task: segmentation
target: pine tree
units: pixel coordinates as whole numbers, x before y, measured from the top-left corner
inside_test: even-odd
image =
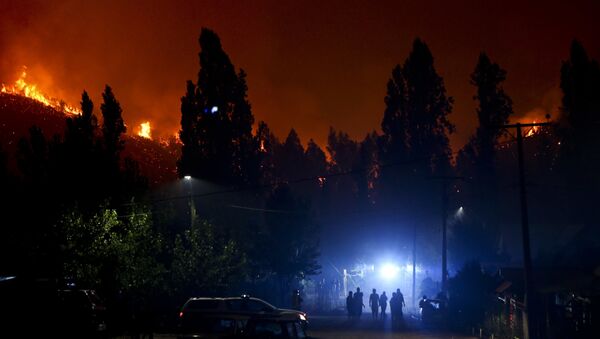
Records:
[[[596,219],[595,210],[595,204],[600,187],[600,180],[598,174],[600,170],[600,135],[597,130],[600,123],[600,67],[597,61],[588,56],[583,46],[577,41],[573,41],[570,50],[570,58],[562,64],[560,86],[563,93],[561,112],[557,132],[560,139],[560,152],[558,167],[567,184],[572,187],[585,187],[585,189],[573,191],[566,204],[573,206],[569,210],[578,211],[570,216],[571,223],[581,220],[585,224]]]
[[[329,130],[327,150],[330,156],[329,172],[333,174],[349,173],[355,170],[359,159],[359,146],[357,142],[351,139],[347,133],[340,131],[336,132],[333,128]],[[351,175],[333,176],[327,180],[326,187],[332,210],[346,209],[353,208],[356,202],[356,198],[358,193],[356,177]]]
[[[424,162],[425,174],[435,171],[439,172],[439,168],[446,168],[449,162],[450,150],[448,135],[454,131],[454,127],[447,118],[452,110],[453,98],[447,97],[443,80],[437,73],[434,67],[434,59],[427,45],[419,39],[415,39],[412,50],[402,68],[402,72],[406,85],[406,113],[409,151],[411,159],[421,159],[425,158],[430,160]]]
[[[443,79],[436,73],[433,57],[427,45],[418,38],[413,43],[412,50],[402,66],[398,65],[394,68],[387,86],[385,101],[386,106],[382,123],[383,134],[379,141],[380,157],[383,164],[378,185],[383,196],[394,206],[405,206],[408,212],[419,210],[415,205],[429,206],[434,187],[431,180],[423,180],[432,175],[449,174],[451,153],[448,136],[454,129],[447,116],[452,112],[453,98],[447,97]]]
[[[60,177],[59,181],[63,184],[63,188],[67,193],[66,195],[73,197],[78,197],[80,206],[84,208],[89,207],[95,208],[95,204],[105,197],[99,195],[100,189],[97,179],[102,175],[101,170],[102,166],[101,159],[98,158],[102,153],[98,151],[98,144],[96,140],[97,128],[97,119],[93,112],[93,103],[85,90],[82,94],[82,99],[81,104],[82,114],[67,118],[64,142],[58,148],[58,166],[63,169],[57,172]],[[91,206],[81,206],[88,203]],[[90,177],[97,180],[89,180]]]
[[[378,145],[379,135],[374,131],[367,134],[363,140],[359,145],[359,153],[356,167],[357,171],[354,176],[357,183],[358,191],[358,196],[364,207],[372,204],[376,201],[375,192],[375,184],[380,172],[378,154],[379,156]]]
[[[120,153],[124,147],[124,141],[121,136],[127,131],[122,117],[122,110],[119,103],[115,97],[110,86],[106,85],[105,90],[102,95],[103,99],[103,103],[101,105],[101,110],[103,118],[102,130],[103,142],[108,160],[112,169],[118,171],[120,158]]]
[[[199,55],[200,67],[197,85],[188,80],[186,94],[182,99],[182,128],[180,135],[183,145],[178,170],[180,176],[188,175],[223,184],[242,186],[257,183],[259,178],[258,145],[252,135],[252,127],[254,120],[247,97],[246,73],[242,70],[236,74],[235,68],[221,46],[220,38],[211,30],[203,28],[199,40],[201,51]]]
[[[478,101],[477,113],[479,124],[475,136],[470,141],[474,150],[477,164],[481,171],[492,171],[494,167],[494,157],[499,138],[506,132],[497,127],[508,123],[509,116],[513,113],[512,106],[512,101],[508,95],[503,90],[502,84],[506,77],[506,71],[500,67],[497,63],[493,63],[484,52],[479,57],[477,65],[471,76],[471,84],[477,87],[477,93],[473,98]]]
[[[356,163],[358,156],[358,143],[350,138],[350,137],[347,133],[340,131],[336,132],[331,126],[328,137],[327,150],[331,158],[331,169],[332,173],[339,173],[351,171]]]
[[[93,111],[94,106],[87,92],[85,90],[82,94],[81,109],[83,114],[67,119],[67,124],[66,139],[68,139],[70,135],[74,137],[74,139],[88,147],[92,147],[94,142],[95,135],[97,128],[97,119]]]
[[[322,177],[326,174],[327,168],[327,161],[326,156],[322,149],[317,145],[313,139],[310,139],[307,145],[304,156],[305,166],[304,178],[314,178],[307,182],[304,182],[301,187],[315,207],[320,206],[323,198],[322,194],[326,179]]]
[[[309,139],[305,153],[305,156],[307,164],[307,171],[305,175],[308,177],[314,177],[324,175],[326,170],[327,164],[326,158],[325,154],[319,146],[315,143],[313,139]]]
[[[276,169],[275,150],[280,148],[281,144],[274,134],[270,130],[268,126],[265,122],[261,121],[258,124],[257,132],[255,137],[259,156],[259,171],[261,178],[261,184],[271,184],[276,182]]]
[[[463,176],[469,179],[469,183],[461,189],[467,197],[462,203],[467,209],[472,211],[474,217],[468,221],[462,220],[456,225],[454,242],[461,245],[455,250],[463,255],[467,253],[490,261],[496,262],[503,259],[496,250],[497,241],[502,236],[499,232],[498,224],[502,213],[498,208],[500,200],[498,189],[499,180],[496,157],[498,142],[505,132],[498,127],[508,123],[509,117],[513,112],[511,99],[503,90],[502,84],[506,77],[506,71],[496,63],[492,62],[486,54],[482,53],[471,76],[471,84],[477,87],[476,95],[472,98],[478,102],[476,112],[479,124],[475,134],[459,153],[457,157],[457,170]],[[465,248],[464,243],[472,242],[474,238],[480,239],[480,246]]]
[[[573,160],[585,163],[589,157],[597,153],[600,142],[597,131],[597,126],[600,121],[600,68],[597,61],[589,58],[583,46],[576,40],[571,44],[570,59],[562,63],[560,86],[563,92],[560,123],[561,125],[559,131],[562,138],[561,149]]]
[[[384,100],[386,107],[381,125],[383,132],[383,153],[385,161],[393,161],[393,159],[402,159],[406,157],[408,145],[408,138],[407,129],[408,125],[407,92],[405,79],[403,75],[401,66],[397,65],[392,71],[392,75],[387,85],[387,93]]]
[[[285,181],[296,180],[305,177],[306,169],[305,152],[300,140],[295,130],[291,129],[286,139],[283,144],[275,150],[275,165],[277,177]]]

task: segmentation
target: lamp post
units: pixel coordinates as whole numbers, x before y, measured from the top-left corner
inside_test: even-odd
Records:
[[[190,218],[190,228],[192,228],[194,224],[195,216],[196,213],[193,198],[193,181],[191,176],[190,175],[186,175],[185,177],[184,175],[184,180],[189,182],[189,198]]]

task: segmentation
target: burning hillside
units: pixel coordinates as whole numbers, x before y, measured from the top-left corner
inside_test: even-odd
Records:
[[[0,144],[11,154],[16,154],[19,140],[28,135],[29,128],[34,125],[40,127],[47,138],[64,133],[65,123],[65,118],[71,115],[81,115],[81,110],[45,93],[35,84],[28,82],[27,77],[27,68],[23,67],[17,80],[11,85],[2,84],[0,91]],[[137,161],[143,174],[148,177],[151,184],[157,184],[171,180],[176,177],[176,171],[175,162],[178,157],[179,145],[174,138],[167,140],[153,141],[150,121],[146,121],[140,124],[136,135],[125,135],[125,146],[124,155],[128,156]]]
[[[64,132],[66,115],[64,110],[57,109],[36,98],[28,97],[20,93],[14,93],[7,90],[0,93],[0,144],[5,152],[9,154],[10,166],[15,169],[18,143],[21,138],[27,137],[31,126],[39,126],[48,139],[55,135],[62,136]],[[139,162],[141,173],[148,178],[151,185],[155,185],[176,179],[176,160],[179,156],[180,146],[175,139],[164,142],[155,141],[145,137],[125,135],[125,148],[123,152],[124,157],[129,157]]]
[[[31,84],[27,82],[27,69],[24,65],[19,77],[13,85],[8,85],[2,84],[0,92],[3,93],[18,95],[32,99],[63,113],[80,115],[81,111],[77,108],[69,105],[63,101],[49,96],[39,90],[37,84]]]

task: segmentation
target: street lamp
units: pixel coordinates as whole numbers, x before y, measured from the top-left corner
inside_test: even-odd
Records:
[[[192,228],[194,223],[195,215],[195,205],[194,207],[192,184],[193,183],[191,175],[185,175],[184,177],[185,181],[189,182],[189,197],[190,217],[190,228]]]

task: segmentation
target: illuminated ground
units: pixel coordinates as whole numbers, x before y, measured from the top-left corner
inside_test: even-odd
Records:
[[[477,337],[466,336],[454,333],[449,333],[438,330],[428,330],[420,328],[418,320],[407,319],[407,324],[404,329],[396,330],[392,329],[389,317],[385,321],[377,320],[372,320],[370,314],[365,313],[360,321],[350,321],[344,316],[311,316],[309,329],[308,333],[311,338],[320,339],[339,339],[382,338],[390,339],[392,338],[415,339],[468,339]],[[177,337],[172,334],[155,334],[153,338],[168,339],[173,339]],[[117,337],[113,339],[124,339],[130,337]]]
[[[311,317],[311,323],[309,333],[311,337],[322,339],[339,338],[412,338],[418,339],[435,338],[474,338],[471,337],[437,331],[420,329],[417,322],[413,321],[409,321],[405,329],[393,331],[389,317],[385,322],[380,320],[372,320],[370,314],[363,314],[362,320],[355,322],[348,321],[344,316],[315,316]]]

